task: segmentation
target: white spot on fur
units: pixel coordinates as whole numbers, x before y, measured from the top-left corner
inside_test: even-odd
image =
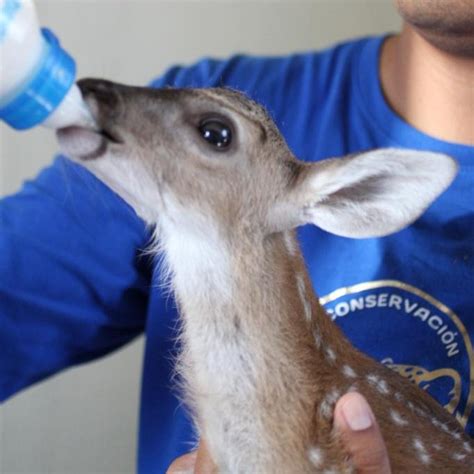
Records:
[[[341,392],[337,389],[333,389],[327,396],[326,398],[330,404],[334,404],[340,397]]]
[[[403,397],[401,393],[400,392],[396,392],[395,395],[395,399],[400,402],[403,400]]]
[[[451,434],[453,438],[457,439],[455,440],[460,440],[462,436],[461,433],[457,432],[452,432]]]
[[[420,438],[415,438],[413,441],[413,445],[415,449],[417,452],[418,457],[423,464],[429,464],[431,460],[431,458],[426,449],[423,443]]]
[[[327,419],[330,419],[332,415],[332,408],[324,398],[319,407],[319,411],[320,417]]]
[[[433,417],[432,419],[431,417],[431,420],[434,426],[439,427],[440,427],[442,423],[437,419]]]
[[[319,348],[321,347],[322,343],[322,339],[320,334],[317,329],[314,329],[313,331],[313,335],[316,347]]]
[[[322,451],[320,447],[318,447],[312,446],[308,451],[308,457],[311,463],[317,468],[323,467],[322,466],[324,460],[324,456]]]
[[[417,415],[421,417],[427,417],[429,416],[427,412],[422,409],[418,407],[415,407],[414,410]]]
[[[387,382],[378,376],[374,374],[368,374],[367,379],[371,385],[372,385],[381,393],[387,396],[390,392]]]
[[[425,453],[420,453],[419,456],[419,458],[423,464],[429,464],[431,461],[431,456],[429,454]]]
[[[311,322],[312,318],[311,306],[310,302],[307,298],[306,293],[306,288],[304,278],[302,274],[297,274],[297,286],[300,298],[303,305],[304,310],[305,318],[307,322]]]
[[[379,379],[379,377],[377,375],[373,374],[368,374],[366,377],[370,384],[375,385],[378,383]]]
[[[414,446],[416,450],[421,451],[426,451],[425,447],[424,447],[423,443],[420,438],[414,438],[413,442],[413,446]]]
[[[408,421],[401,417],[401,415],[395,410],[391,410],[390,412],[390,416],[394,423],[400,426],[404,426],[408,425]]]
[[[450,434],[457,439],[458,439],[462,438],[461,437],[460,433],[459,436],[455,433],[457,432],[451,432],[447,424],[445,423],[443,423],[437,419],[433,417],[431,420],[434,426],[435,426],[440,429],[446,433]]]
[[[329,347],[325,349],[325,353],[327,357],[331,362],[335,362],[336,360],[336,355],[334,351]]]
[[[347,377],[352,378],[358,377],[355,371],[348,365],[344,365],[342,370],[344,375]]]
[[[462,453],[454,453],[452,456],[453,459],[457,461],[461,461],[465,459],[467,455]]]
[[[473,451],[471,446],[470,445],[466,440],[463,444],[463,447],[466,452],[471,453],[473,452],[471,451]]]
[[[321,403],[319,409],[320,416],[326,419],[330,419],[332,417],[334,404],[340,398],[341,392],[337,389],[332,389],[326,396]]]
[[[442,449],[441,446],[437,443],[436,443],[432,445],[433,449],[437,450],[435,451],[440,451]]]
[[[390,392],[387,382],[385,380],[381,379],[379,382],[379,384],[377,386],[378,391],[383,394],[389,394]]]

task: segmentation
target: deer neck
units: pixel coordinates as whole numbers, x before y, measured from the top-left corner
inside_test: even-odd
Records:
[[[160,235],[171,276],[172,284],[183,320],[183,333],[187,353],[199,363],[205,354],[216,353],[220,350],[235,353],[215,357],[212,364],[206,366],[209,371],[229,371],[229,361],[235,358],[248,366],[249,375],[261,377],[265,371],[275,370],[279,373],[285,368],[296,374],[295,361],[301,361],[301,371],[313,373],[319,357],[325,360],[338,350],[338,345],[329,348],[322,341],[339,340],[341,336],[322,309],[313,291],[294,232],[277,233],[266,239],[248,238],[242,237],[231,242],[210,226],[195,221],[187,226],[169,222],[162,226]],[[307,357],[301,357],[302,348],[307,348]],[[278,361],[274,364],[269,358],[268,353]],[[256,365],[255,358],[262,360],[261,366]],[[295,347],[298,354],[292,353]]]
[[[323,311],[313,292],[295,236],[292,232],[276,234],[262,242],[242,239],[230,246],[210,229],[203,234],[192,238],[184,233],[163,236],[164,249],[172,274],[172,282],[182,317],[182,332],[183,350],[180,369],[187,387],[186,391],[199,418],[197,422],[205,432],[210,444],[216,439],[227,445],[244,445],[246,453],[267,441],[269,450],[273,440],[264,440],[264,433],[277,433],[288,441],[296,433],[306,432],[309,440],[311,427],[308,415],[314,409],[314,402],[324,390],[317,382],[322,370],[326,375],[332,368],[328,366],[328,357],[337,357],[337,344],[330,348],[324,346],[323,340],[333,340],[337,331]],[[260,423],[251,418],[248,422],[231,418],[242,413],[258,414]],[[279,429],[267,429],[277,423]],[[211,446],[214,452],[219,452],[219,447]],[[229,426],[236,427],[235,431],[229,430]]]
[[[223,347],[225,342],[245,341],[247,345],[255,344],[254,351],[269,349],[274,355],[277,348],[298,347],[303,343],[322,350],[322,339],[337,332],[320,305],[313,290],[294,232],[277,233],[265,239],[243,237],[230,242],[211,227],[200,230],[200,226],[195,224],[189,228],[169,231],[170,227],[160,234],[172,286],[182,315],[184,335],[188,335],[189,343],[192,347],[195,341],[200,354],[204,347],[214,341],[213,345]],[[199,341],[200,337],[209,337],[212,333],[213,339]],[[315,366],[313,356],[311,366]]]

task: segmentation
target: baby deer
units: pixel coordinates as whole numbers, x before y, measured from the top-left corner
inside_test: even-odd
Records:
[[[238,93],[223,89],[151,89],[124,86],[105,81],[88,79],[79,84],[101,132],[72,127],[58,132],[62,150],[88,168],[127,201],[146,222],[156,227],[157,243],[153,251],[163,252],[182,319],[182,353],[178,366],[184,382],[185,397],[194,415],[196,424],[220,473],[268,474],[347,473],[355,470],[333,430],[333,406],[341,394],[356,390],[367,398],[382,430],[394,473],[472,473],[474,464],[474,446],[457,421],[421,389],[355,349],[327,315],[314,294],[293,229],[309,222],[338,235],[357,238],[381,236],[397,231],[415,220],[452,181],[458,169],[451,158],[435,153],[384,149],[313,163],[298,162],[288,148],[273,122],[261,107]]]

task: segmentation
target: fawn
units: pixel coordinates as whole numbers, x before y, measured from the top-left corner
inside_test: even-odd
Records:
[[[205,438],[212,458],[220,473],[346,473],[355,471],[332,427],[334,403],[346,391],[357,390],[368,399],[385,438],[393,473],[448,472],[473,472],[474,445],[455,419],[418,387],[356,350],[326,314],[313,291],[293,229],[308,222],[339,235],[357,238],[381,236],[397,231],[415,220],[450,183],[458,170],[453,160],[441,154],[392,149],[382,149],[314,163],[301,163],[292,154],[271,119],[261,107],[240,94],[226,89],[153,89],[124,86],[101,80],[85,79],[79,84],[100,131],[71,127],[57,132],[63,151],[84,165],[127,201],[147,223],[156,227],[155,253],[163,253],[182,319],[182,354],[178,363],[186,398],[200,433]]]

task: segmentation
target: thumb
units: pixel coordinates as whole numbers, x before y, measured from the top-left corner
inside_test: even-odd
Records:
[[[193,474],[194,472],[196,462],[197,458],[197,452],[196,451],[184,455],[178,458],[171,464],[165,474]]]
[[[205,440],[201,439],[198,450],[194,474],[213,474],[217,473],[217,468],[214,463],[209,454]]]
[[[341,397],[336,405],[334,413],[334,425],[341,438],[346,449],[350,454],[357,472],[360,474],[390,474],[391,472],[387,451],[380,430],[373,414],[367,402],[363,396],[356,392],[350,392]]]
[[[213,474],[217,473],[217,469],[209,454],[205,441],[201,439],[198,450],[179,457],[172,463],[166,472],[166,474]]]

